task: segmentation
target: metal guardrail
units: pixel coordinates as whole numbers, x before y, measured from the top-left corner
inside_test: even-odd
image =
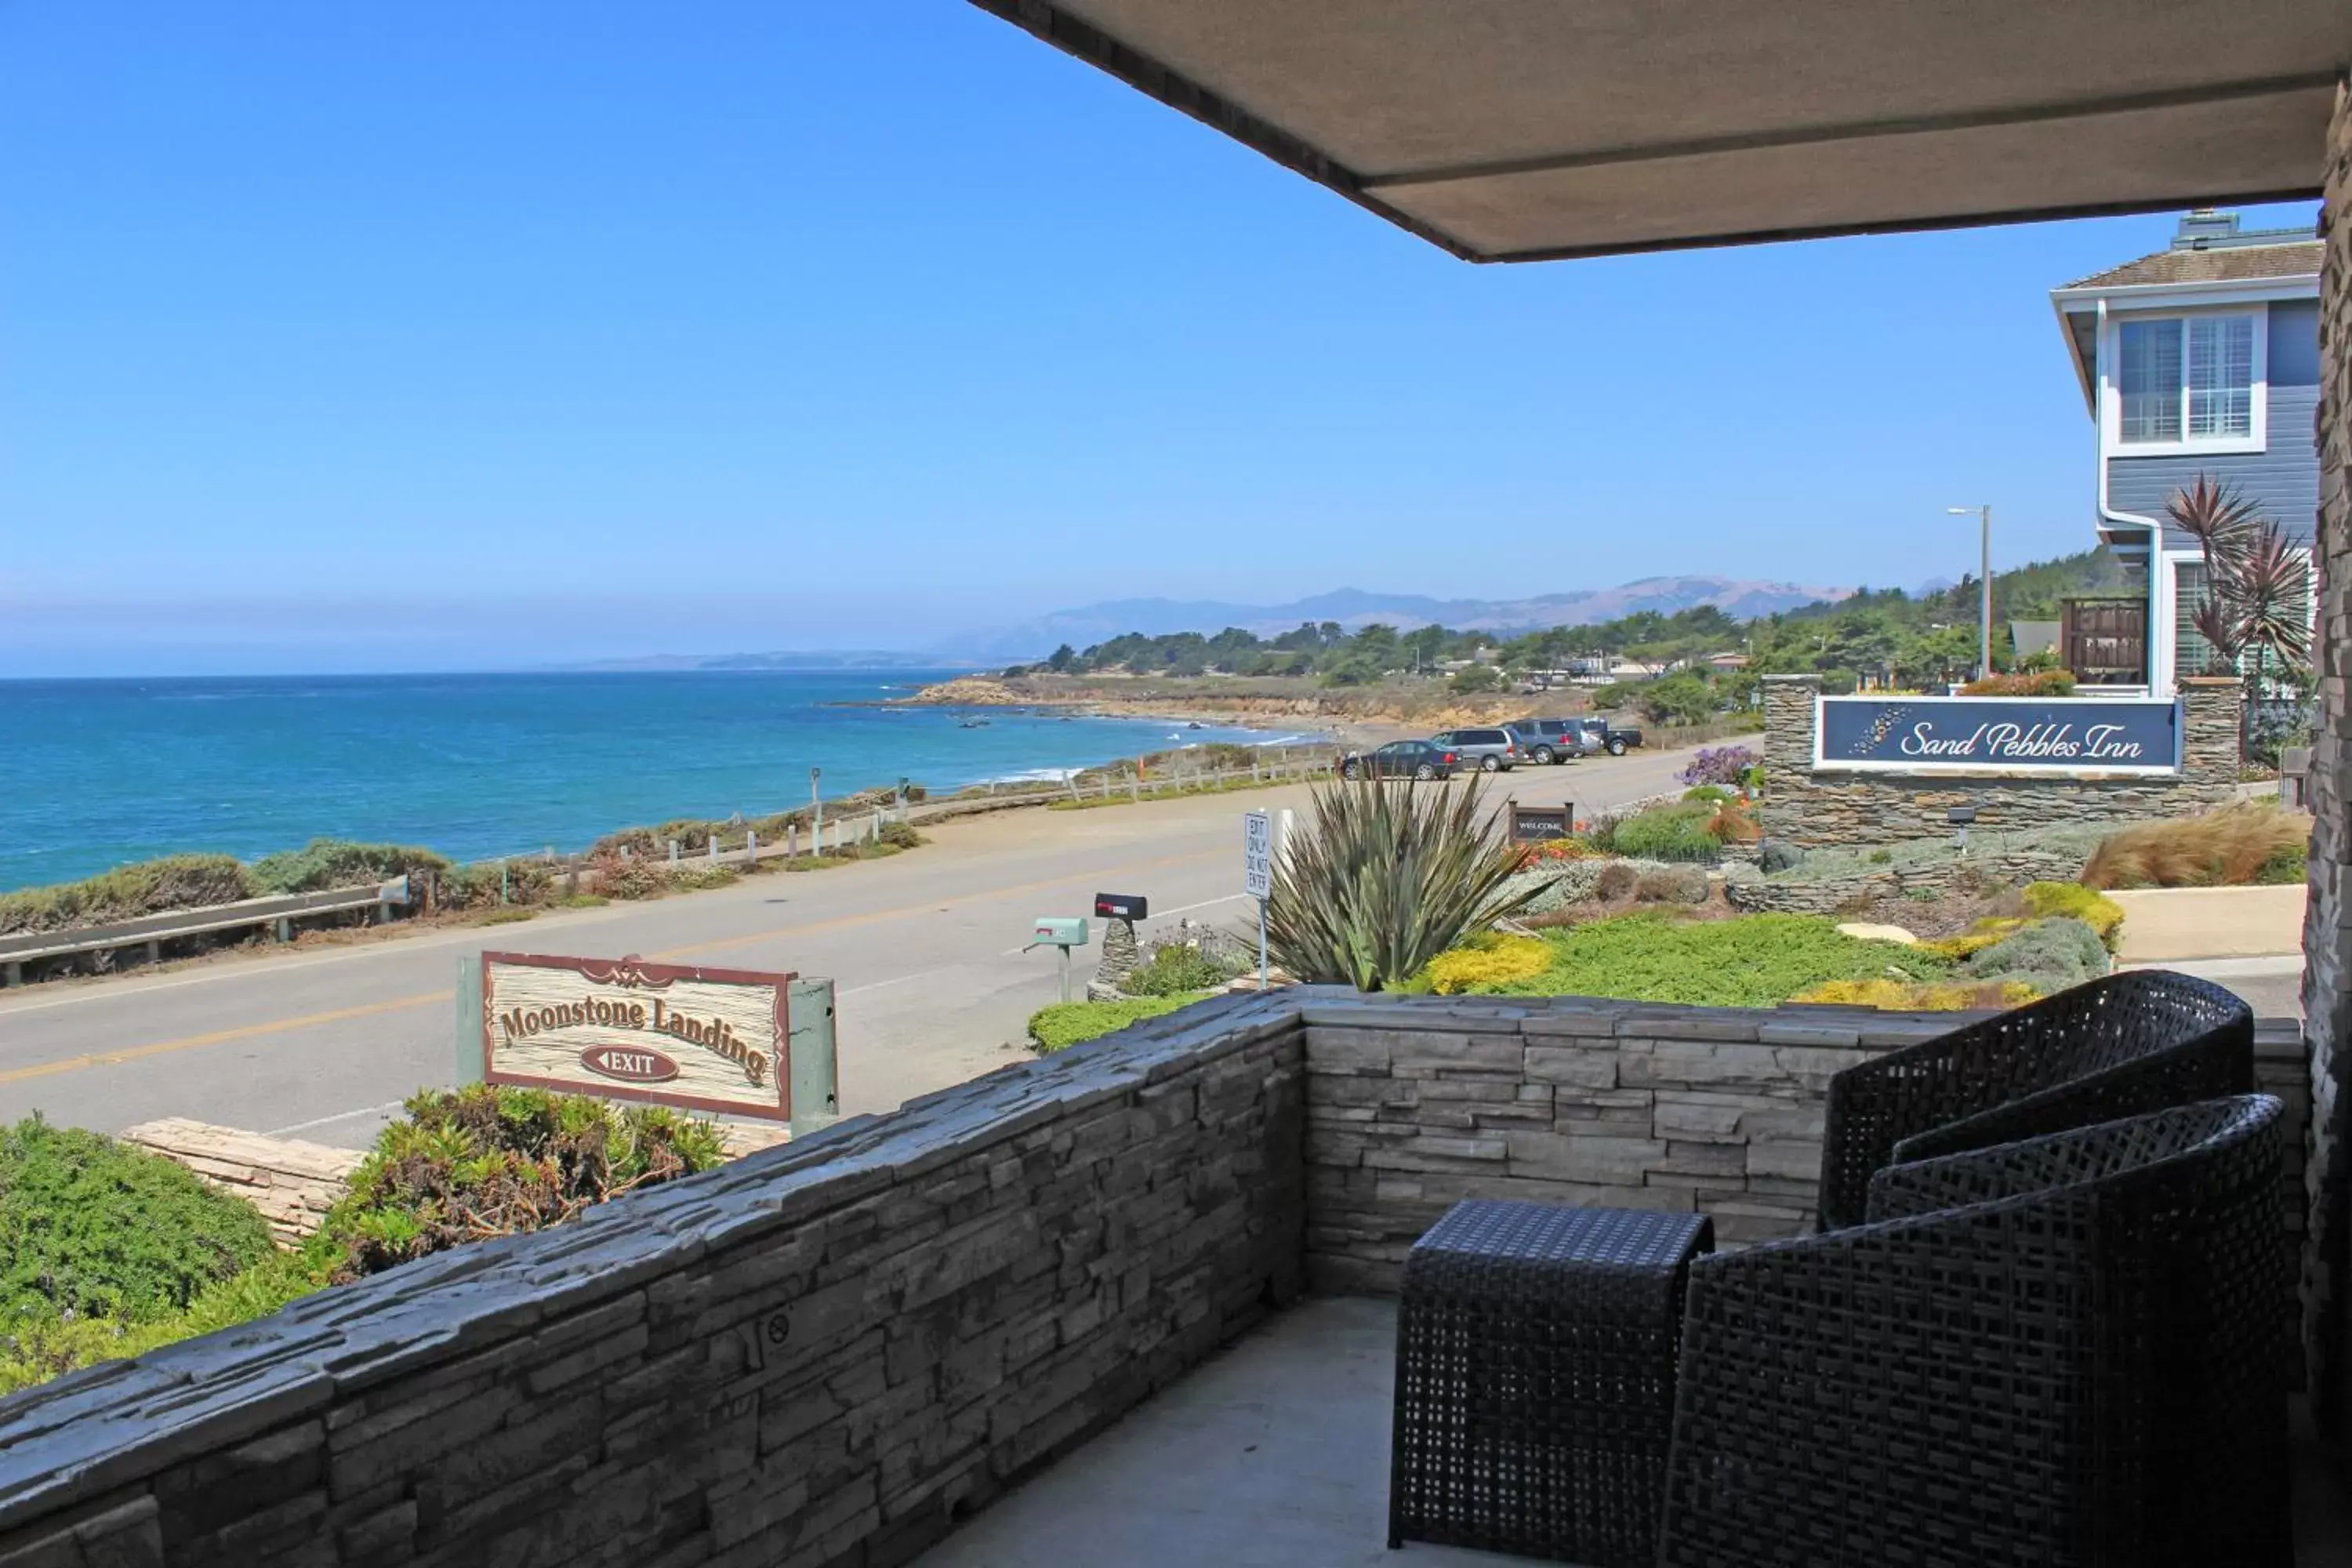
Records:
[[[0,984],[20,984],[25,962],[144,945],[151,960],[159,957],[162,942],[189,936],[260,926],[277,926],[281,941],[290,937],[291,922],[297,919],[377,907],[386,917],[394,905],[405,905],[412,897],[407,876],[379,884],[247,900],[147,916],[100,926],[0,937]]]

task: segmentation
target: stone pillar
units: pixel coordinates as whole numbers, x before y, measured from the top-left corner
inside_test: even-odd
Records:
[[[2198,793],[2198,805],[2223,804],[2235,793],[2242,759],[2243,683],[2236,675],[2184,677],[2178,680],[2182,704],[2181,778]],[[2198,807],[2192,805],[2180,814],[2188,815]]]
[[[1794,842],[1812,767],[1818,699],[1822,684],[1818,673],[1799,674],[1768,674],[1761,678],[1765,731],[1766,797],[1759,816],[1766,837]]]
[[[2339,84],[2326,151],[2321,229],[2321,397],[2317,430],[2321,476],[2316,557],[2319,580],[2317,659],[2319,716],[2307,795],[2315,820],[2305,942],[2306,963],[2303,996],[2310,1056],[2312,1103],[2305,1176],[2310,1209],[2301,1283],[2305,1345],[2314,1410],[2324,1430],[2341,1431],[2347,1405],[2344,1312],[2352,1297],[2346,1289],[2347,1229],[2342,1082],[2352,1040],[2352,90]]]

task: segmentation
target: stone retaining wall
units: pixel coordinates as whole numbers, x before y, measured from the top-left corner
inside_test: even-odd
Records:
[[[2180,682],[2184,705],[2182,772],[2177,776],[2072,777],[2012,773],[1979,776],[1813,770],[1818,675],[1770,675],[1763,678],[1768,788],[1761,818],[1766,836],[1801,847],[1867,847],[1950,836],[1948,810],[1955,805],[1977,807],[1976,831],[2000,834],[2076,822],[2116,822],[2194,814],[2233,799],[2237,784],[2240,684],[2231,678],[2190,678]]]
[[[7,1568],[356,1568],[419,1563],[530,1568],[904,1563],[1006,1485],[1180,1374],[1299,1289],[1303,1229],[1300,1046],[1294,1003],[1250,997],[1213,1004],[1066,1059],[1020,1067],[698,1177],[615,1201],[579,1225],[440,1256],[302,1302],[271,1320],[71,1377],[0,1404],[0,1564]]]
[[[1710,1214],[1719,1246],[1801,1235],[1813,1226],[1827,1079],[1873,1054],[1927,1038],[1971,1015],[1898,1015],[1829,1005],[1749,1010],[1677,1007],[1580,999],[1456,998],[1444,1007],[1360,1001],[1306,1005],[1307,1263],[1316,1289],[1392,1292],[1405,1251],[1454,1202],[1476,1197]],[[2298,1247],[2303,1229],[2304,1057],[2299,1031],[2291,1020],[2263,1025],[2257,1055],[2261,1089],[2287,1101],[2289,1150],[2281,1178],[2285,1244]]]
[[[0,1402],[0,1568],[729,1568],[904,1564],[1005,1487],[1112,1420],[1303,1289],[1391,1289],[1403,1250],[1454,1200],[1478,1194],[1709,1212],[1725,1244],[1796,1233],[1810,1224],[1824,1087],[1832,1071],[1954,1023],[1829,1007],[1748,1012],[1556,999],[1371,998],[1313,988],[1222,999],[604,1206],[576,1225],[448,1253],[300,1302],[272,1319],[78,1374]],[[2303,1079],[2293,1029],[2265,1033],[2264,1084],[2289,1093]],[[2299,1168],[2281,1173],[2300,1220]]]
[[[2084,869],[2084,854],[2027,847],[1971,854],[1965,862],[1948,860],[1923,866],[1868,868],[1849,874],[1802,879],[1783,876],[1768,879],[1760,873],[1727,879],[1726,898],[1736,908],[1752,912],[1836,913],[1856,900],[1885,894],[1897,896],[1915,887],[1941,892],[1950,888],[1955,870],[1963,864],[1981,876],[2020,886],[2042,880],[2074,881]]]

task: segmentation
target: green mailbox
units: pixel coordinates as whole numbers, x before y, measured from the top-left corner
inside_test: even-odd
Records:
[[[1071,950],[1088,942],[1088,922],[1084,917],[1038,917],[1033,923],[1033,938],[1023,952],[1043,945],[1055,947],[1059,960],[1061,1001],[1071,1001]]]
[[[1050,945],[1066,948],[1086,945],[1089,940],[1087,921],[1081,917],[1040,917],[1034,922],[1033,940],[1029,946]]]

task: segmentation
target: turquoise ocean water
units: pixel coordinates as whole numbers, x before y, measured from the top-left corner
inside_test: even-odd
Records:
[[[941,793],[985,780],[1033,776],[1188,742],[1278,739],[1270,733],[1129,720],[1072,719],[1047,713],[833,706],[898,696],[955,671],[693,672],[0,681],[0,889],[68,879],[157,855],[198,849],[256,857],[323,836],[420,844],[463,859],[583,846],[609,830],[675,817],[757,815],[805,803],[814,765],[829,797],[907,778]]]

